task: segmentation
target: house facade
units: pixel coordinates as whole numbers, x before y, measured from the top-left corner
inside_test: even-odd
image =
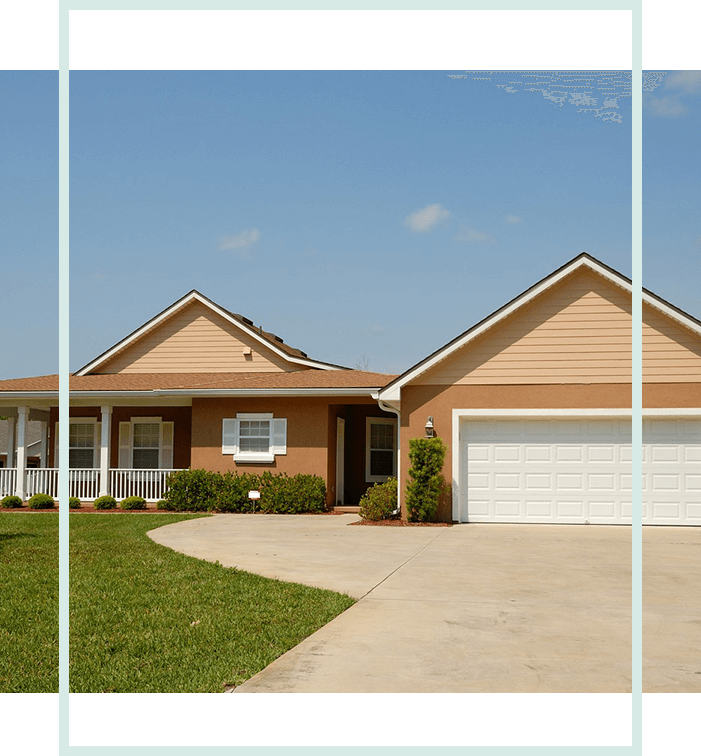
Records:
[[[327,506],[354,506],[371,484],[398,475],[401,511],[409,464],[409,439],[436,433],[449,447],[443,472],[450,490],[440,505],[439,520],[459,522],[587,523],[620,524],[631,523],[632,282],[591,256],[583,253],[399,376],[351,370],[312,359],[240,315],[228,311],[193,290],[70,377],[70,493],[88,501],[108,492],[119,499],[135,493],[153,501],[162,497],[169,472],[189,467],[221,471],[263,471],[317,474],[327,482]],[[643,292],[643,520],[648,524],[701,525],[701,323],[650,292]],[[0,404],[16,416],[17,469],[4,471],[6,485],[27,496],[33,486],[55,484],[58,443],[57,376],[0,382]],[[22,452],[22,426],[31,418],[44,421],[46,471],[29,475]]]

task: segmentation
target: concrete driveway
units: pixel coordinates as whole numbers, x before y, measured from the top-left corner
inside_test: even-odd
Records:
[[[668,692],[685,693],[701,693],[701,591],[699,584],[701,573],[701,527],[645,526],[643,533],[643,692],[660,693]]]
[[[154,541],[190,555],[271,577],[346,592],[358,599],[357,603],[235,690],[238,692],[631,692],[630,561],[630,528],[611,526],[513,525],[458,525],[448,528],[351,526],[357,515],[219,515],[165,526],[148,533]]]

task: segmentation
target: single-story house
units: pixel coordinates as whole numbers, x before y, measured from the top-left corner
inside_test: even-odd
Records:
[[[630,280],[584,252],[399,376],[357,371],[318,361],[193,290],[71,376],[70,442],[71,493],[88,500],[107,492],[119,498],[136,492],[153,501],[161,497],[169,471],[184,468],[311,473],[325,479],[329,506],[354,506],[368,486],[394,475],[400,479],[400,504],[407,479],[409,439],[435,433],[449,447],[443,472],[451,490],[439,507],[439,520],[460,522],[631,523],[632,306]],[[701,525],[701,322],[648,291],[643,293],[644,523]],[[13,406],[20,420],[48,409],[52,437],[47,468],[55,470],[57,443],[56,375],[0,382],[0,406]]]

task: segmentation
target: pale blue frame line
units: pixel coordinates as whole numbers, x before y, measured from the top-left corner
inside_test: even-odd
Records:
[[[488,0],[474,3],[456,0],[431,4],[422,1],[384,2],[301,2],[277,0],[245,2],[177,2],[162,2],[66,0],[59,4],[59,359],[59,426],[64,434],[68,431],[68,321],[69,243],[68,113],[69,101],[68,38],[68,10],[224,10],[228,9],[315,10],[350,8],[357,10],[461,10],[629,10],[633,12],[632,35],[633,48],[632,81],[632,206],[633,320],[632,419],[633,467],[632,582],[632,685],[633,698],[632,747],[637,753],[642,750],[642,426],[642,71],[642,4],[640,0],[633,2],[580,2],[572,6],[555,0],[536,3]],[[59,752],[120,753],[125,749],[115,746],[68,747],[68,728],[68,509],[65,505],[59,509],[59,591],[59,664],[64,673],[59,679]],[[377,750],[384,756],[408,756],[428,754],[428,748],[420,746],[387,746]],[[492,750],[541,753],[545,748],[536,746],[505,747],[491,746]],[[476,749],[466,746],[440,747],[443,756],[456,756]],[[144,749],[149,752],[192,753],[192,747],[155,747]],[[68,443],[59,443],[59,467],[68,470]],[[68,479],[63,475],[59,484],[59,501],[68,502]],[[325,756],[334,750],[349,756],[357,749],[352,746],[323,747]],[[566,746],[557,748],[558,753],[594,750],[586,747]],[[286,746],[286,756],[302,756],[302,747]],[[266,756],[265,748],[257,747],[254,756]],[[629,750],[622,747],[603,747],[604,751]],[[304,747],[304,753],[314,752],[314,748]]]

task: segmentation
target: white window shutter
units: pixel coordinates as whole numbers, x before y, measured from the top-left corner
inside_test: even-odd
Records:
[[[276,418],[272,420],[273,427],[272,425],[273,434],[271,452],[276,455],[286,455],[287,418]]]
[[[59,423],[58,420],[55,424],[54,454],[54,467],[57,468],[59,467]],[[9,461],[7,467],[13,466]]]
[[[99,468],[100,466],[101,435],[101,431],[102,423],[98,421],[95,425],[94,452],[93,468]]]
[[[225,418],[222,422],[222,454],[227,455],[238,454],[238,420],[234,418]]]
[[[131,428],[132,426],[130,422],[119,422],[119,468],[124,469],[132,469],[131,443]]]
[[[161,469],[172,469],[173,465],[174,430],[174,423],[171,421],[161,423],[161,438],[160,465]]]

